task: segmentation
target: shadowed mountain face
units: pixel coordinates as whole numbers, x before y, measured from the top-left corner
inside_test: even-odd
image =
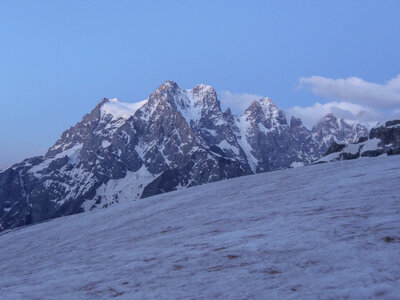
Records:
[[[292,118],[289,125],[285,116],[269,98],[255,100],[240,118],[231,114],[230,110],[222,111],[215,91],[212,87],[200,84],[189,90],[181,89],[175,82],[166,81],[146,100],[136,103],[122,103],[115,99],[104,99],[77,124],[66,131],[44,156],[29,158],[0,173],[0,230],[29,224],[61,216],[104,207],[120,202],[133,200],[182,188],[239,176],[308,164],[321,157],[332,142],[352,142],[369,133],[361,124],[352,124],[329,115],[310,131],[303,126],[300,119]]]

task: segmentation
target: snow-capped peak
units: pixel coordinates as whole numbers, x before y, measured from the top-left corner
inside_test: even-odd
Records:
[[[322,145],[326,145],[322,149],[326,151],[330,145],[334,142],[341,143],[348,143],[346,142],[354,143],[362,137],[368,136],[368,128],[359,121],[342,119],[337,117],[331,113],[329,113],[320,120],[312,129],[312,133],[313,139]]]
[[[147,103],[148,99],[139,102],[133,103],[128,103],[119,101],[118,98],[112,98],[114,99],[110,99],[107,103],[104,103],[101,107],[101,116],[103,117],[107,115],[111,115],[113,120],[122,119],[127,119],[135,114],[135,112],[139,109],[146,103]]]
[[[192,90],[194,93],[201,94],[216,93],[214,88],[212,86],[204,84],[197,84]]]
[[[331,126],[336,127],[340,129],[344,124],[352,127],[363,126],[367,127],[368,128],[372,127],[370,123],[365,123],[359,120],[350,119],[346,119],[338,117],[337,117],[332,113],[328,113],[328,114],[321,118],[321,119],[316,126],[318,126],[318,124],[328,124]]]
[[[243,116],[251,122],[258,125],[260,122],[268,131],[272,130],[276,130],[280,132],[282,128],[287,126],[287,122],[285,114],[277,108],[277,106],[273,103],[271,98],[267,97],[253,101],[251,105],[248,107]]]
[[[275,104],[273,103],[271,98],[267,97],[265,98],[263,98],[256,101],[259,105],[267,118],[277,118],[279,115],[279,110]]]
[[[165,81],[161,84],[157,90],[158,91],[164,91],[174,89],[180,89],[177,83],[176,82],[167,80],[168,81]]]
[[[270,97],[265,97],[257,100],[256,101],[262,105],[273,106],[276,108],[276,105],[275,105]]]
[[[255,100],[254,100],[246,110],[244,114],[247,115],[254,114],[254,113],[258,114],[261,112],[267,119],[272,117],[276,117],[278,116],[280,112],[276,105],[273,102],[271,98],[267,97],[259,99]]]

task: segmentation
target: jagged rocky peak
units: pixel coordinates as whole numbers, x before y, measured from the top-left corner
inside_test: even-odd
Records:
[[[105,101],[100,104],[101,107],[102,117],[112,116],[113,119],[127,119],[132,116],[144,106],[143,112],[139,112],[144,118],[148,118],[151,114],[172,109],[171,111],[178,110],[190,125],[190,121],[196,121],[200,118],[202,113],[205,109],[220,110],[220,104],[217,98],[215,89],[210,86],[203,84],[196,85],[193,89],[182,89],[175,81],[164,81],[146,100],[134,103],[128,103],[120,102],[117,98]]]
[[[176,82],[170,81],[165,81],[154,93],[150,95],[146,110],[153,112],[155,107],[159,106],[159,110],[165,109],[164,105],[167,104],[170,109],[176,109],[184,118],[188,124],[196,123],[204,116],[211,113],[221,113],[220,102],[218,101],[216,92],[214,88],[208,85],[200,84],[191,89],[181,89]]]
[[[193,94],[200,95],[204,97],[211,96],[212,98],[216,98],[217,96],[215,89],[212,86],[204,84],[197,84],[192,90]]]
[[[400,118],[399,120],[395,120],[387,121],[385,124],[386,127],[400,127]]]
[[[297,117],[293,116],[292,115],[290,122],[290,128],[292,129],[297,128],[304,127],[301,119]]]
[[[148,97],[148,102],[145,106],[143,113],[144,117],[148,117],[149,115],[156,114],[156,115],[161,112],[165,113],[166,111],[170,111],[170,112],[178,110],[185,109],[190,105],[190,101],[188,93],[186,90],[180,88],[176,82],[172,81],[165,81]]]
[[[196,104],[202,106],[202,109],[207,108],[214,111],[221,111],[220,104],[220,103],[217,97],[217,94],[214,88],[208,85],[203,84],[199,84],[189,91],[192,95]]]
[[[164,81],[149,97],[149,105],[147,106],[151,106],[154,107],[158,105],[165,105],[166,102],[170,105],[174,106],[175,104],[174,98],[176,98],[177,94],[179,94],[182,92],[177,83],[173,81]]]
[[[320,120],[313,128],[314,132],[321,130],[332,132],[339,130],[343,133],[351,131],[354,135],[354,141],[356,141],[359,137],[368,135],[368,130],[366,126],[361,123],[363,122],[352,120],[348,120],[336,117],[333,113],[329,113]]]
[[[271,98],[266,97],[266,98],[259,99],[252,102],[250,106],[245,111],[244,115],[246,119],[254,123],[258,123],[262,124],[265,128],[270,129],[282,129],[282,127],[287,127],[287,120],[285,115],[283,111],[279,110],[277,106],[273,102]]]
[[[61,138],[57,140],[55,144],[49,149],[45,155],[46,158],[51,158],[84,142],[93,132],[93,131],[98,125],[102,115],[102,108],[111,101],[107,98],[103,98],[95,107],[92,111],[84,116],[81,121],[67,130],[62,133]]]
[[[319,143],[320,143],[322,153],[325,153],[331,144],[335,143],[353,143],[357,141],[363,137],[368,136],[369,131],[367,127],[361,123],[357,121],[347,120],[338,118],[331,113],[321,119],[318,124],[313,127],[312,130],[313,139]]]
[[[400,120],[393,120],[389,121],[387,121],[384,125],[380,124],[371,129],[369,136],[370,140],[371,139],[377,138],[381,140],[384,145],[397,145],[400,149]]]
[[[277,106],[273,103],[272,99],[268,97],[264,97],[266,98],[256,99],[254,100],[247,109],[246,111],[248,110],[253,111],[251,110],[256,110],[258,109],[264,112],[269,114],[272,112],[277,112],[278,110]]]
[[[297,140],[303,143],[307,143],[307,140],[311,139],[311,133],[303,124],[301,119],[296,117],[292,116],[290,120],[290,130],[293,134]],[[312,147],[316,149],[318,147],[313,143]]]
[[[190,93],[193,95],[197,95],[199,99],[210,98],[215,98],[217,97],[215,89],[211,86],[204,84],[199,84],[194,87],[191,89],[184,89],[180,88],[178,84],[176,82],[172,81],[164,81],[153,94],[166,93],[170,93],[172,96],[181,93],[186,93],[184,92]]]
[[[329,113],[320,119],[320,120],[313,128],[313,130],[327,130],[327,129],[331,131],[338,128],[340,124],[338,119],[333,113]]]
[[[232,112],[230,108],[227,108],[224,113],[225,115],[230,116],[232,115]]]
[[[323,117],[321,121],[332,122],[337,122],[338,118],[332,113],[329,113]]]
[[[179,89],[179,87],[177,83],[173,81],[168,80],[166,81],[165,81],[160,85],[156,91],[165,92],[177,90]]]
[[[271,98],[267,97],[259,99],[253,102],[256,102],[262,108],[265,113],[275,112],[279,111],[277,107],[273,102]]]

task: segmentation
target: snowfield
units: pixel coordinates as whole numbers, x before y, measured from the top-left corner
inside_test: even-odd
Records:
[[[61,218],[37,225],[0,233],[0,299],[142,299],[208,299],[212,298],[229,299],[400,299],[400,156],[387,157],[368,158],[309,166],[243,177],[164,194],[96,211]]]

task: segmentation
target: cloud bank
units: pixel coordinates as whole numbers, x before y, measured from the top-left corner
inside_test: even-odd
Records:
[[[384,84],[369,82],[357,77],[351,77],[343,79],[332,79],[319,76],[303,77],[299,79],[300,87],[309,90],[316,95],[324,97],[333,100],[360,104],[375,108],[384,109],[392,109],[400,107],[400,74],[396,77],[391,79]]]
[[[368,107],[348,102],[330,102],[322,104],[317,102],[314,105],[305,107],[297,106],[286,109],[284,110],[289,120],[291,116],[300,117],[306,127],[310,128],[315,125],[318,121],[329,113],[333,113],[337,117],[349,120],[356,120],[361,121],[367,125],[372,126],[376,124],[380,120],[385,119],[385,115],[378,111]]]

